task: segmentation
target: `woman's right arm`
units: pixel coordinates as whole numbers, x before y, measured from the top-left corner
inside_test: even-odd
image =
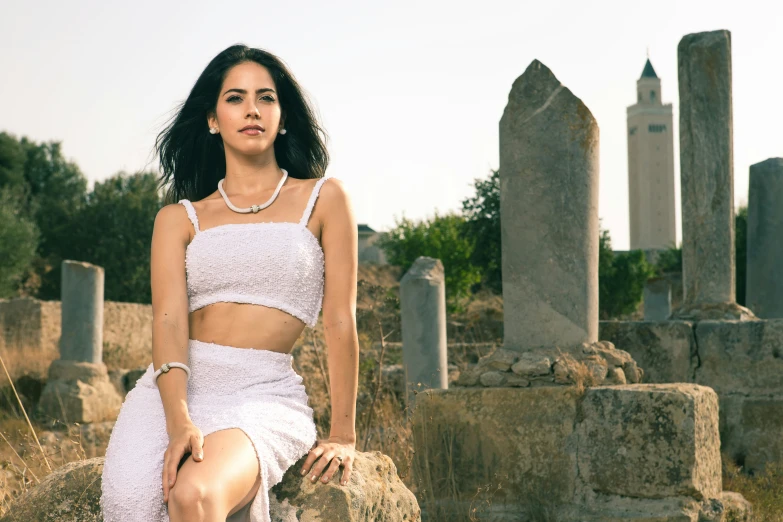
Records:
[[[165,363],[174,361],[188,364],[188,303],[185,270],[185,250],[190,238],[191,225],[184,207],[178,203],[165,206],[158,211],[155,219],[151,247],[150,272],[153,320],[152,329],[152,351],[153,367],[156,371]],[[186,451],[190,451],[196,460],[201,460],[203,440],[201,433],[193,424],[189,415],[187,403],[187,374],[181,368],[172,368],[169,372],[160,374],[157,383],[166,418],[166,427],[170,440],[169,446],[164,456],[163,479],[164,500],[168,501],[168,491],[176,480],[177,465]]]

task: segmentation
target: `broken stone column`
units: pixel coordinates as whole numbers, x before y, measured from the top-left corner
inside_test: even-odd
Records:
[[[664,277],[650,278],[646,283],[643,292],[644,314],[644,321],[664,321],[668,319],[671,314],[671,285],[668,279]]]
[[[783,240],[783,182],[783,158],[771,158],[750,166],[747,236],[747,271],[746,304],[758,317],[766,319],[783,318]]]
[[[504,316],[504,347],[481,360],[477,366],[460,374],[459,385],[514,386],[573,384],[579,382],[624,384],[640,382],[643,373],[628,353],[598,341],[598,247],[599,128],[588,108],[539,61],[534,60],[512,86],[508,102],[500,122],[500,199]]]
[[[682,246],[683,278],[683,305],[674,313],[673,318],[684,320],[723,319],[750,320],[755,318],[752,312],[736,303],[735,283],[733,143],[731,40],[729,30],[687,34],[678,44],[678,68],[680,111],[680,163],[683,241]]]
[[[122,398],[111,383],[106,366],[102,361],[104,289],[104,271],[102,267],[87,263],[65,260],[62,265],[61,302],[62,330],[60,341],[60,359],[53,361],[49,368],[47,383],[43,391],[35,414],[44,421],[56,419],[68,423],[77,422],[81,423],[98,422],[115,419],[122,404]]]
[[[441,260],[420,255],[402,279],[400,285],[400,299],[402,330],[403,354],[408,412],[412,410],[416,393],[429,388],[448,389],[445,287],[444,269]]]

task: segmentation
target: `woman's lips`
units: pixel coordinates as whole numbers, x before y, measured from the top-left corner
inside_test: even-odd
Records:
[[[250,128],[252,129],[247,129],[240,131],[243,133],[247,135],[251,135],[255,136],[256,135],[260,135],[263,131],[260,130],[255,128]]]

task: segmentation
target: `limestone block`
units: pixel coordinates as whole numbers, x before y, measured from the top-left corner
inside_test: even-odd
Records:
[[[663,498],[673,496],[688,496],[700,500],[717,497],[722,488],[717,395],[712,389],[694,384],[643,384],[589,388],[582,403],[583,420],[579,427],[579,465],[580,475],[590,489],[600,493],[645,498]]]
[[[695,329],[698,351],[699,364],[695,371],[695,381],[700,384],[714,388],[719,394],[740,393],[755,395],[778,395],[783,389],[783,320],[779,319],[746,322],[704,321],[698,323]]]
[[[780,462],[783,458],[783,399],[779,397],[742,397],[740,426],[742,431],[742,445],[745,449],[744,462],[745,469],[756,472],[761,471],[768,462]]]
[[[680,321],[649,322],[602,321],[598,324],[600,338],[610,341],[617,346],[622,346],[644,370],[644,382],[649,383],[692,382],[693,367],[696,363],[692,323]]]
[[[453,388],[449,390],[432,390],[419,394],[413,415],[414,459],[414,472],[419,488],[424,488],[436,499],[442,499],[453,505],[456,512],[466,513],[479,488],[502,484],[498,490],[491,486],[486,500],[499,509],[504,505],[523,506],[540,495],[554,507],[572,502],[576,477],[576,441],[574,435],[578,395],[574,387],[548,387],[533,388]]]
[[[390,458],[378,452],[357,452],[350,481],[347,486],[340,486],[338,480],[342,472],[337,473],[327,485],[319,481],[314,484],[297,473],[307,456],[302,458],[287,471],[282,481],[270,490],[270,514],[273,522],[324,522],[343,521],[420,522],[420,509],[414,496],[398,478],[396,467]],[[97,457],[68,464],[56,470],[13,503],[0,522],[34,521],[39,522],[102,522],[103,518],[100,513],[101,475],[105,457]],[[226,522],[235,522],[248,513],[246,508],[228,518]]]
[[[291,467],[281,482],[270,489],[270,510],[272,522],[331,522],[335,521],[356,522],[374,521],[383,522],[417,522],[421,520],[421,511],[413,494],[398,477],[396,466],[389,457],[377,451],[357,453],[350,481],[347,486],[340,486],[338,482],[341,472],[337,473],[328,484],[318,483],[314,484],[295,473],[304,463],[305,457]]]
[[[45,422],[55,419],[68,423],[78,422],[83,423],[115,420],[119,412],[123,399],[109,378],[106,366],[102,363],[92,363],[56,360],[50,365],[49,379],[41,395],[36,411],[36,416]]]

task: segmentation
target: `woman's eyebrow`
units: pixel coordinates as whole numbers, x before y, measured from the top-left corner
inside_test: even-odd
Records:
[[[247,91],[243,89],[234,88],[226,90],[223,94],[224,95],[230,92],[237,92],[243,94],[247,94]],[[274,89],[268,88],[262,88],[256,90],[256,94],[258,94],[264,92],[275,92]]]

